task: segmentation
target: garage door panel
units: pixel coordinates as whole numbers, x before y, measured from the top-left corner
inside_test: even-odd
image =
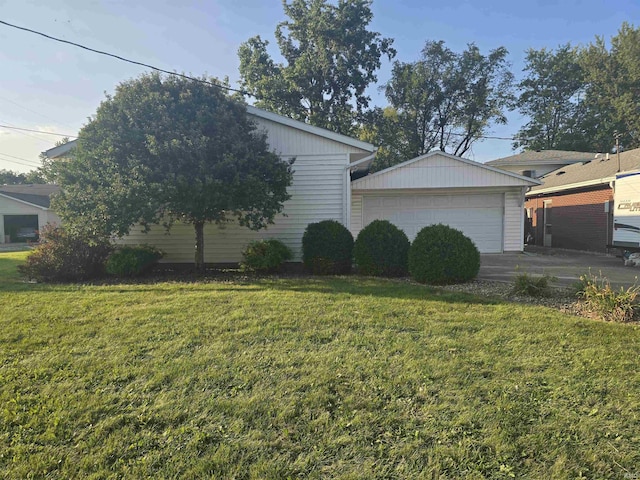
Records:
[[[363,225],[365,226],[375,220],[388,220],[403,230],[412,241],[419,230],[428,225],[443,223],[459,230],[472,239],[482,253],[496,253],[502,251],[503,222],[503,196],[499,194],[487,195],[395,195],[365,196],[363,200]]]

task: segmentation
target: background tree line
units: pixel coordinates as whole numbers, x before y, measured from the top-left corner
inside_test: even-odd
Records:
[[[388,105],[369,109],[370,97],[365,93],[368,86],[375,85],[382,57],[394,58],[393,40],[369,29],[372,18],[371,0],[341,0],[334,4],[321,0],[283,0],[284,10],[289,19],[277,25],[275,36],[283,62],[275,62],[267,51],[268,41],[253,36],[239,48],[241,84],[243,88],[257,98],[257,106],[341,133],[355,135],[380,147],[374,168],[380,169],[436,149],[462,156],[496,124],[506,124],[506,111],[517,110],[529,120],[515,135],[514,149],[555,149],[589,151],[610,151],[614,143],[614,132],[620,132],[622,144],[626,149],[640,147],[640,30],[625,22],[608,44],[602,36],[585,46],[562,45],[554,49],[527,50],[523,79],[516,83],[507,58],[508,50],[501,46],[484,54],[472,42],[463,52],[454,52],[441,41],[427,40],[418,60],[411,62],[394,61],[391,79],[379,87],[384,92]]]

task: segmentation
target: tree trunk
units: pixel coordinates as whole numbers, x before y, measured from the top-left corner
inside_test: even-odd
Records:
[[[194,223],[195,231],[196,235],[195,252],[195,269],[196,273],[205,273],[204,254],[204,221],[199,221]]]

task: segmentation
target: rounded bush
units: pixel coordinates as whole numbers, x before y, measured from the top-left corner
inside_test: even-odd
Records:
[[[410,248],[408,265],[411,277],[420,283],[441,284],[461,283],[472,279],[476,277],[480,267],[480,254],[474,243],[460,231],[442,224],[438,224],[423,228],[417,235]]]
[[[375,220],[365,227],[359,234],[354,245],[354,259],[359,273],[366,275],[381,276],[402,276],[407,274],[408,262],[408,254],[410,243],[405,233],[390,222],[385,220]]]
[[[334,220],[327,220],[316,223],[312,223],[307,226],[302,239],[303,255],[303,262],[307,270],[314,274],[320,275],[345,274],[351,271],[353,248],[354,243],[352,235],[346,227]]]
[[[279,270],[285,262],[292,258],[292,252],[284,243],[276,239],[270,239],[250,242],[243,252],[243,259],[240,264],[241,271],[258,272],[275,272]]]
[[[155,247],[147,245],[139,245],[137,246],[126,246],[120,247],[109,256],[105,264],[105,269],[107,273],[121,277],[129,277],[140,276],[148,271],[163,257],[163,253]]]
[[[105,261],[114,248],[108,239],[94,235],[85,235],[69,231],[59,227],[46,225],[40,233],[40,243],[28,256],[25,264],[18,266],[19,272],[31,279],[43,282],[68,282],[89,280],[104,275],[104,267]]]

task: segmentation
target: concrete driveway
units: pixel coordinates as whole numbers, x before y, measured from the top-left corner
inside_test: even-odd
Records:
[[[625,267],[622,258],[609,255],[544,248],[538,247],[534,249],[528,247],[524,253],[490,254],[481,254],[481,266],[478,279],[500,281],[512,283],[515,276],[523,272],[534,275],[548,274],[557,278],[557,285],[568,286],[578,280],[579,276],[590,271],[599,277],[607,277],[613,286],[631,286],[639,282],[640,272],[640,267]]]

